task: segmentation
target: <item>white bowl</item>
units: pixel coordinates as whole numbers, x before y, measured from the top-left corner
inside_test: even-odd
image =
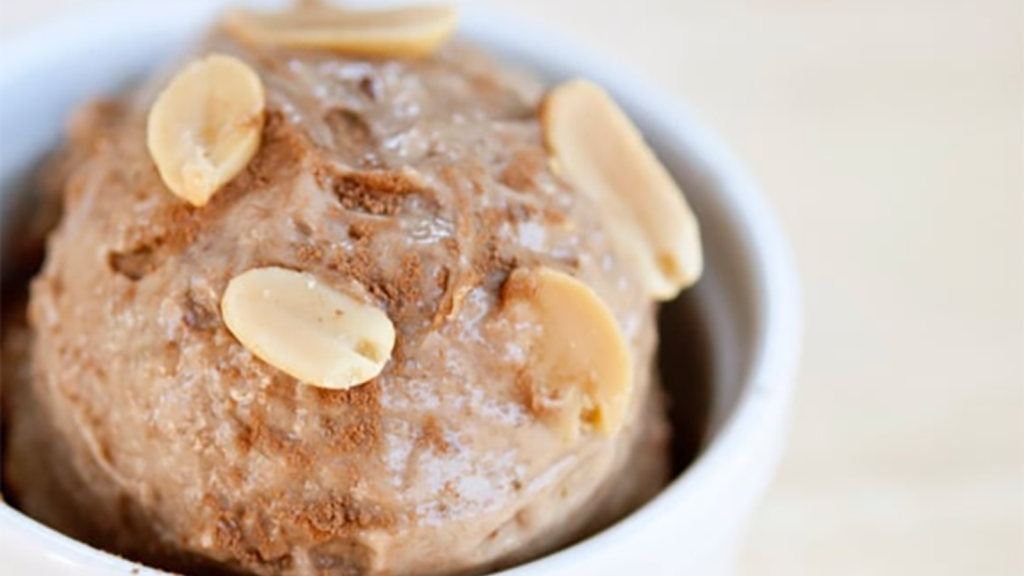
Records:
[[[607,87],[629,112],[686,191],[704,227],[707,273],[693,294],[707,320],[711,340],[713,380],[710,439],[699,458],[654,500],[611,528],[565,550],[505,572],[503,576],[560,576],[612,574],[716,576],[732,573],[745,525],[771,478],[781,447],[799,344],[798,288],[792,260],[775,220],[757,188],[720,143],[674,101],[629,72],[609,63],[609,58],[566,41],[557,32],[494,9],[467,3],[463,11],[463,33],[508,58],[536,67],[553,79],[584,75]],[[205,0],[166,2],[136,0],[63,17],[3,45],[0,66],[0,189],[4,224],[9,226],[18,183],[60,138],[67,115],[78,103],[101,94],[111,94],[186,43],[209,23],[225,2]],[[4,575],[37,575],[162,574],[76,542],[0,503],[0,566]]]

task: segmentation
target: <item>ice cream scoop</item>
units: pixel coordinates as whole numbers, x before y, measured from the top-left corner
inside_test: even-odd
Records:
[[[189,573],[442,575],[480,573],[548,552],[606,524],[651,496],[667,480],[667,432],[653,363],[655,297],[673,294],[699,272],[699,246],[652,241],[634,214],[650,214],[648,189],[624,190],[620,182],[650,181],[653,157],[639,138],[616,133],[625,116],[591,118],[630,153],[608,156],[595,149],[561,153],[558,146],[586,146],[577,140],[551,137],[557,90],[466,45],[404,39],[380,51],[285,41],[314,19],[287,18],[284,36],[265,35],[268,15],[228,20],[174,68],[79,121],[64,192],[64,214],[31,294],[32,371],[12,418],[6,461],[8,481],[24,510],[73,536],[129,557]],[[588,192],[579,159],[613,162],[622,157],[615,184]],[[687,260],[685,276],[660,275],[651,290],[651,248]],[[390,34],[438,33],[436,24],[388,28]],[[641,207],[618,213],[600,199],[626,193],[613,204]],[[27,471],[47,469],[48,481],[36,482]],[[602,100],[593,114],[619,113]],[[242,34],[247,21],[262,26]]]

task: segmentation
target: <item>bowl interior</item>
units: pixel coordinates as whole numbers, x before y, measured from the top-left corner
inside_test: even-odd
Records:
[[[677,468],[687,464],[707,445],[735,412],[747,389],[765,333],[766,314],[761,264],[752,252],[748,231],[728,195],[723,195],[734,175],[723,173],[716,159],[720,151],[695,125],[674,103],[662,97],[644,81],[609,63],[608,58],[583,50],[547,29],[468,3],[463,13],[463,35],[488,46],[499,55],[540,71],[552,80],[584,75],[606,86],[629,112],[687,194],[702,224],[706,256],[706,274],[699,284],[663,310],[660,324],[662,334],[661,367],[674,398]],[[44,34],[23,37],[5,53],[13,55],[0,64],[0,241],[5,254],[18,245],[16,224],[31,203],[31,176],[61,138],[69,113],[85,100],[115,93],[182,47],[215,15],[224,2],[190,2],[134,2],[81,19],[53,22]],[[0,523],[7,515],[34,524],[0,502]],[[9,274],[10,258],[4,260],[4,274]]]

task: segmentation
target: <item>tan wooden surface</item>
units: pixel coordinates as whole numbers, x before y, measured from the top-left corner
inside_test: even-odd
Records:
[[[801,264],[807,314],[807,341],[790,447],[777,481],[752,528],[741,571],[744,576],[856,575],[959,575],[1019,576],[1024,573],[1024,210],[1024,17],[1020,0],[676,0],[494,0],[555,24],[644,72],[715,126],[761,180],[785,223]],[[103,0],[0,0],[0,35],[12,34],[58,10]]]

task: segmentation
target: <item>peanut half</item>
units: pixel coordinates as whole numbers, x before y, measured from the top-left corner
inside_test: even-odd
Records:
[[[365,383],[379,375],[390,358],[395,341],[394,326],[383,310],[331,288],[311,274],[275,267],[268,267],[249,270],[231,280],[222,298],[221,305],[223,319],[231,333],[255,356],[302,382],[323,388],[346,389]]]
[[[607,214],[613,239],[625,253],[636,258],[639,271],[652,296],[663,301],[674,298],[680,291],[696,282],[704,268],[698,223],[681,190],[630,120],[603,89],[585,80],[573,80],[557,86],[546,97],[540,109],[547,145],[564,174],[582,193],[592,196]]]
[[[226,30],[240,39],[253,42],[297,48],[322,49],[369,57],[412,57],[430,54],[449,38],[457,27],[458,13],[454,7],[445,5],[430,5],[372,10],[345,10],[325,4],[316,4],[309,6],[301,6],[285,12],[260,12],[249,10],[237,10],[227,15],[223,23]]]
[[[147,130],[147,147],[162,179],[171,192],[195,206],[204,206],[215,192],[241,172],[259,149],[265,117],[265,93],[260,78],[250,67],[236,58],[214,53],[204,59],[191,63],[175,76],[158,97],[149,112]]]
[[[562,407],[557,423],[567,440],[575,439],[583,423],[606,435],[616,434],[625,421],[633,390],[633,367],[630,349],[616,319],[607,306],[590,287],[572,276],[550,268],[518,268],[510,276],[503,290],[509,302],[515,305],[528,307],[527,317],[540,326],[539,335],[534,343],[530,367],[534,388],[543,395],[556,398]]]

